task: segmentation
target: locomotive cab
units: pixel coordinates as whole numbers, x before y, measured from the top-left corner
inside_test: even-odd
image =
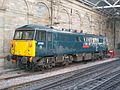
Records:
[[[52,39],[51,41],[52,37],[51,35],[53,34],[49,33],[51,32],[47,33],[49,37],[47,38],[46,35],[46,29],[49,29],[43,26],[33,25],[26,25],[22,27],[16,29],[14,35],[12,42],[11,40],[11,44],[10,51],[11,55],[8,55],[7,58],[8,61],[17,62],[25,61],[25,63],[29,62],[27,61],[32,62],[34,57],[39,57],[43,56],[42,57],[46,55],[47,51],[46,47],[46,40],[48,39],[48,43],[47,44],[49,45],[48,47],[52,46],[51,45]],[[49,51],[49,48],[48,49]]]
[[[10,51],[12,55],[23,56],[35,56],[35,41],[36,43],[35,38],[35,30],[16,30],[14,36],[13,40],[11,42],[11,50]]]

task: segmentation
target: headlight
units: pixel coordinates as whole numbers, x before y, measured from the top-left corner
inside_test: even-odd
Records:
[[[14,54],[15,51],[12,47],[11,49],[11,53]]]

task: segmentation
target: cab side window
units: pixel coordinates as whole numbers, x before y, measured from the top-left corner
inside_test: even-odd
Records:
[[[99,40],[99,43],[103,43],[103,39],[101,37]]]
[[[52,33],[48,33],[48,41],[52,41]]]
[[[45,31],[41,31],[41,41],[46,41],[46,32]]]
[[[44,31],[37,31],[36,34],[36,40],[41,41],[46,41],[46,32]]]
[[[41,39],[41,33],[42,32],[38,31],[36,33],[36,40],[40,41]]]

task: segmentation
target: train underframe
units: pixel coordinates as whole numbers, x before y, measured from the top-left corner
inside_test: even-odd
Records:
[[[57,65],[63,66],[61,65],[67,65],[73,62],[78,62],[83,61],[83,62],[87,60],[98,60],[98,59],[100,60],[106,57],[108,57],[107,52],[105,51],[103,52],[97,52],[89,53],[73,54],[63,55],[55,56],[39,57],[30,57],[16,56],[8,57],[9,59],[7,60],[12,60],[12,62],[16,62],[18,64],[17,66],[22,69],[33,70],[33,71],[37,70],[41,70],[54,67]]]

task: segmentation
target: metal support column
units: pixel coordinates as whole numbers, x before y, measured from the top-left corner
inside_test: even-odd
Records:
[[[116,47],[116,21],[117,20],[113,19],[113,38],[114,42],[113,40],[114,46],[114,50]]]

